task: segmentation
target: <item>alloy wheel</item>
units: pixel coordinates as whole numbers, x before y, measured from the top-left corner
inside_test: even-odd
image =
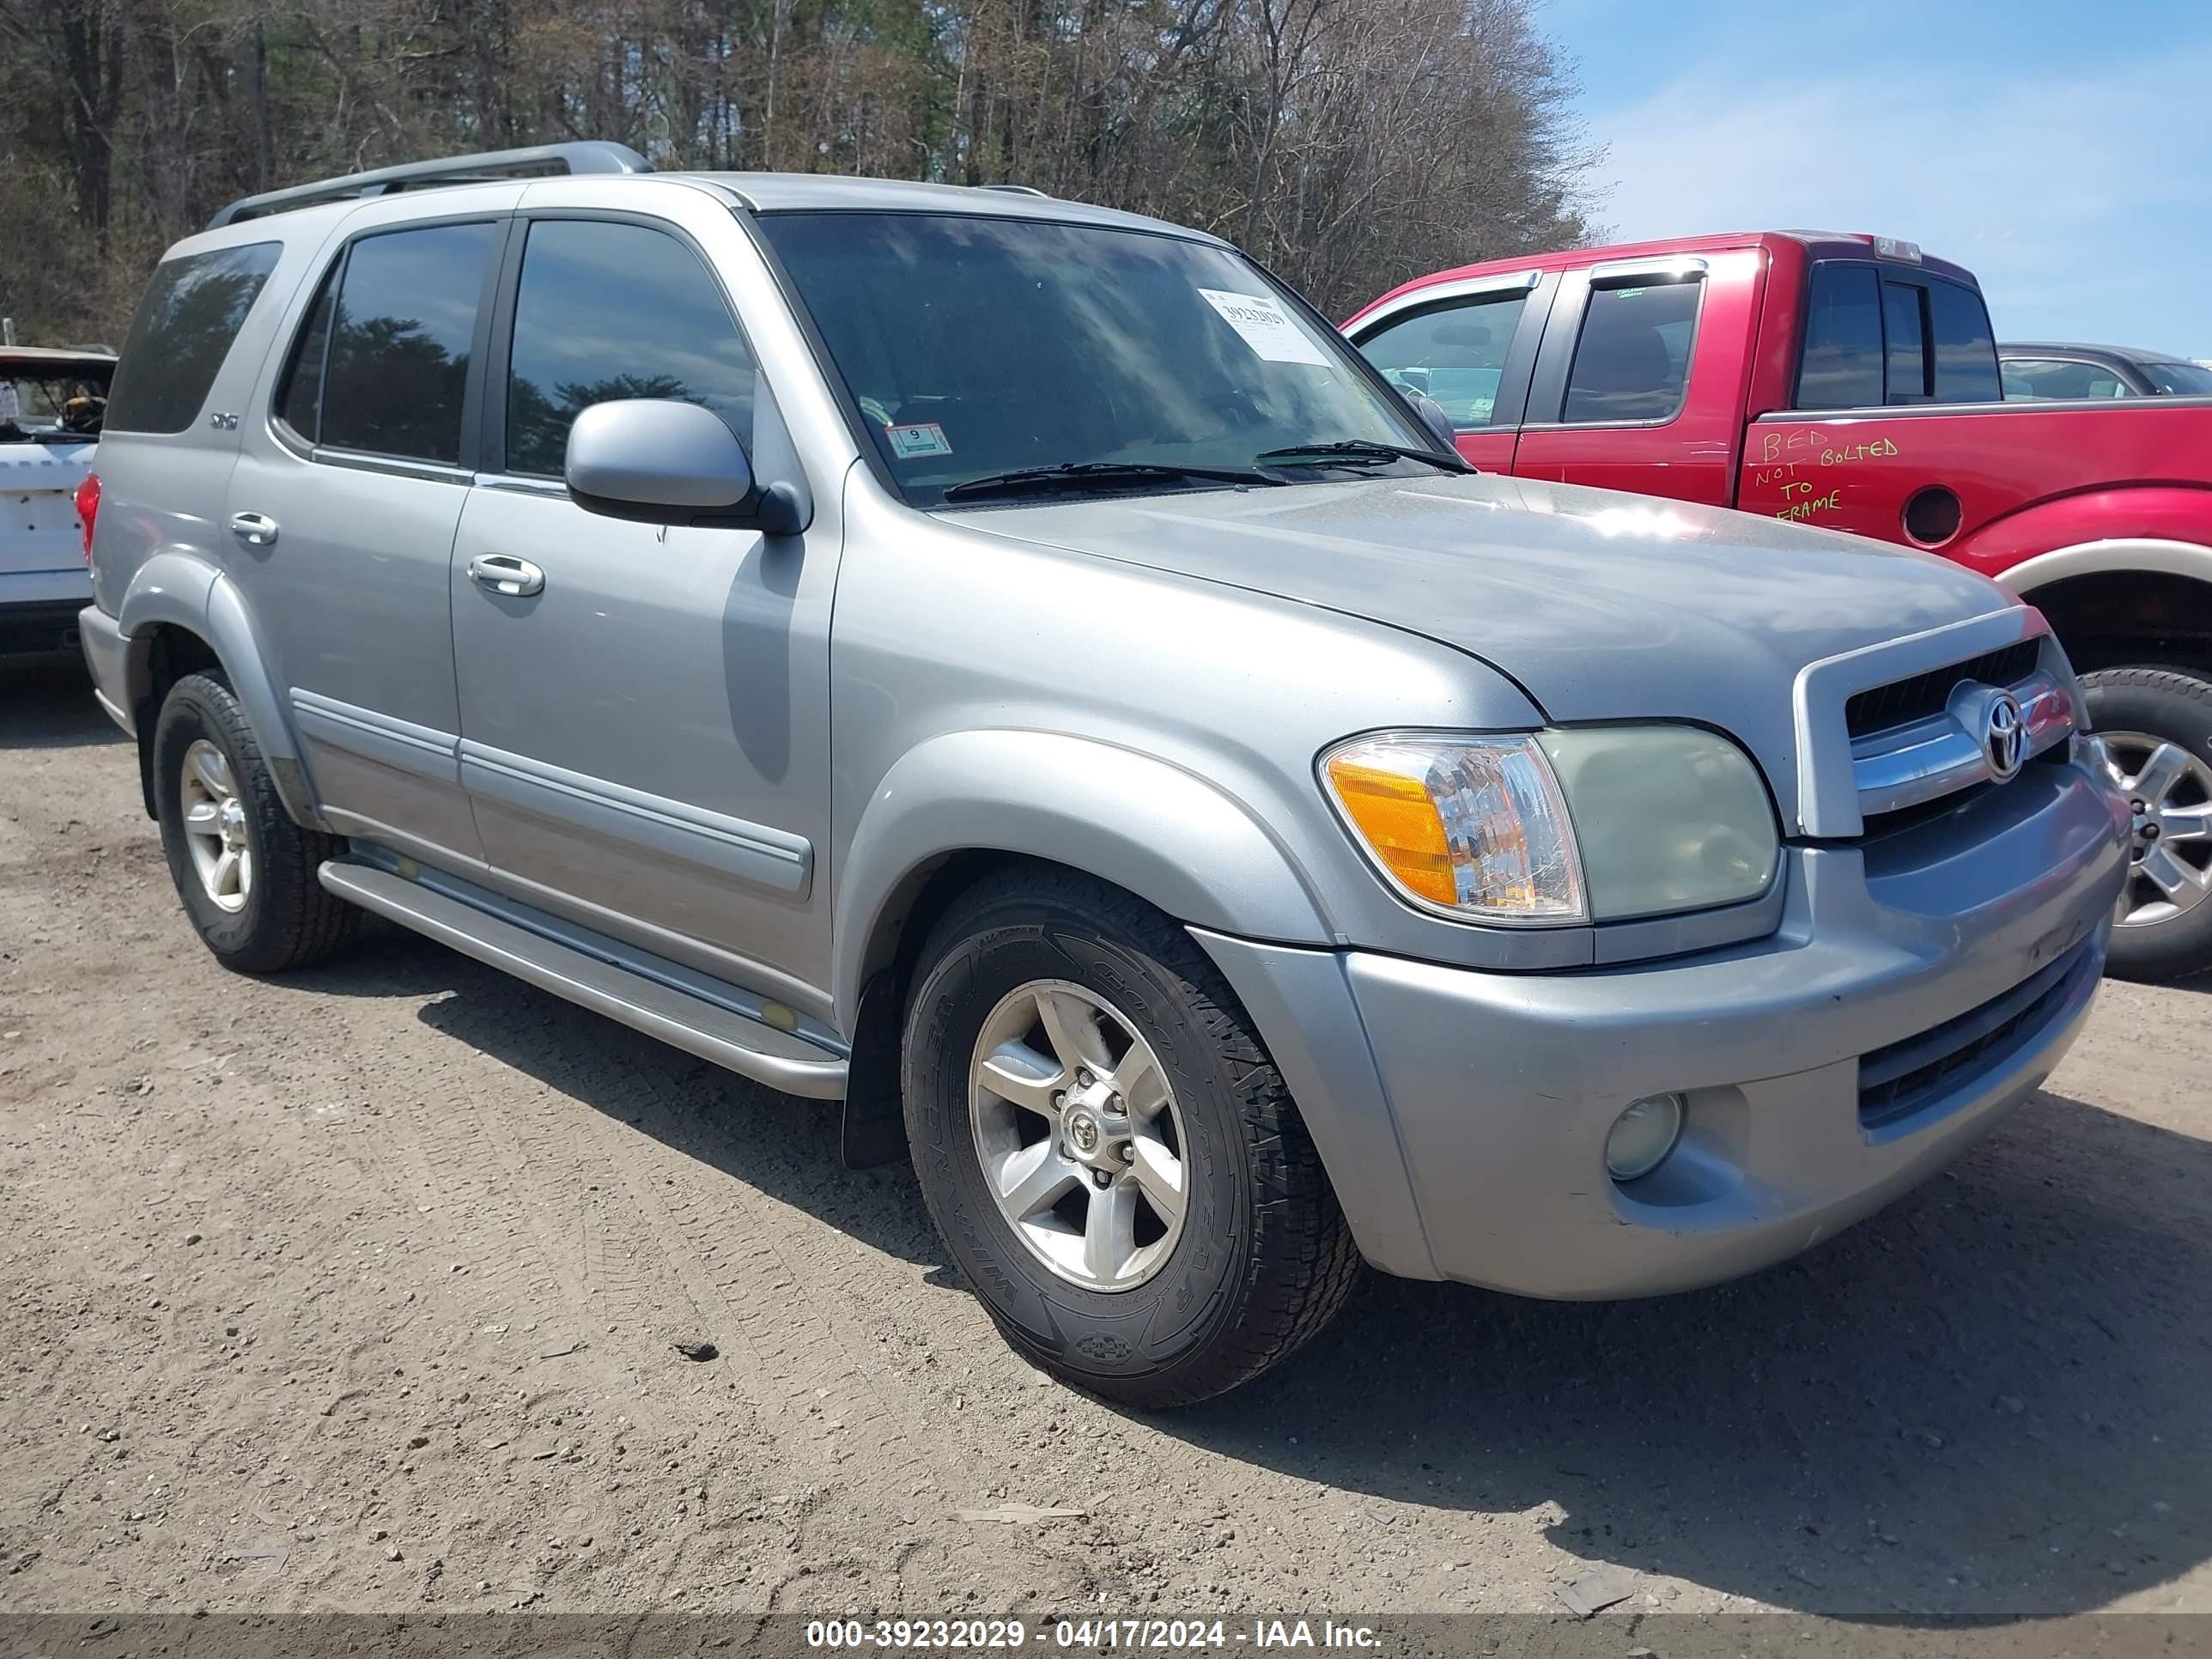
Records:
[[[1129,1021],[1097,994],[1066,981],[1038,980],[1022,984],[998,1002],[979,1032],[969,1074],[970,1123],[984,1177],[1002,1215],[1027,1249],[1060,1279],[1093,1291],[1125,1291],[1146,1283],[1164,1266],[1181,1234],[1189,1192],[1182,1119],[1157,1054]]]
[[[230,763],[221,750],[204,738],[191,744],[182,761],[179,800],[186,847],[202,888],[211,902],[229,914],[242,911],[250,896],[253,878],[253,857],[244,803],[237,792]]]
[[[2143,732],[2100,732],[2111,776],[2129,799],[2132,817],[2130,878],[2118,904],[2117,923],[2123,927],[2152,927],[2192,911],[2212,893],[2212,769],[2178,744]]]

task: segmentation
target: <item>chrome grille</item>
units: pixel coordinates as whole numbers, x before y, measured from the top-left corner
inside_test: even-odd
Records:
[[[1856,694],[1846,702],[1854,784],[1863,824],[1868,832],[1912,809],[2003,781],[1990,759],[1983,714],[1997,688],[2009,692],[2019,706],[2023,730],[2022,766],[2069,739],[2075,727],[2074,698],[2052,672],[2040,668],[2040,641],[2033,639]]]
[[[2039,661],[2039,640],[2029,639],[1983,655],[1862,691],[1850,697],[1844,708],[1848,735],[1856,739],[1942,714],[1955,687],[1966,681],[2002,687],[2013,687],[2035,672]]]

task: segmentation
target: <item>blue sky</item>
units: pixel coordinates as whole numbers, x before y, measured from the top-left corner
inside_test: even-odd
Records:
[[[1548,0],[1542,26],[1577,65],[1588,141],[1607,152],[1589,175],[1599,199],[1595,216],[1620,241],[1722,229],[1814,227],[1899,235],[1977,271],[2001,337],[2112,342],[2212,358],[2212,0],[1924,0],[1875,6],[1850,1],[1753,6],[1737,0]]]

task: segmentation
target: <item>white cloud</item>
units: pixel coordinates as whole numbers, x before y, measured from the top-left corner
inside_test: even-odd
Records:
[[[2002,335],[2063,334],[2203,353],[2212,351],[2212,308],[2203,298],[2212,254],[2212,131],[2200,89],[2212,86],[2212,52],[2198,49],[2168,58],[2149,75],[2140,63],[2091,73],[1996,78],[1947,58],[1904,72],[1777,73],[1772,62],[1715,67],[1665,86],[1638,104],[1590,113],[1591,137],[1610,149],[1595,179],[1612,186],[1601,216],[1621,241],[1727,229],[1813,227],[1897,234],[1976,270]]]

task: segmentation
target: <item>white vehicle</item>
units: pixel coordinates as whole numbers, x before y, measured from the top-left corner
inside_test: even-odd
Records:
[[[114,354],[98,348],[0,347],[0,653],[69,648],[74,646],[77,614],[93,597],[77,493],[89,476],[116,360]]]

